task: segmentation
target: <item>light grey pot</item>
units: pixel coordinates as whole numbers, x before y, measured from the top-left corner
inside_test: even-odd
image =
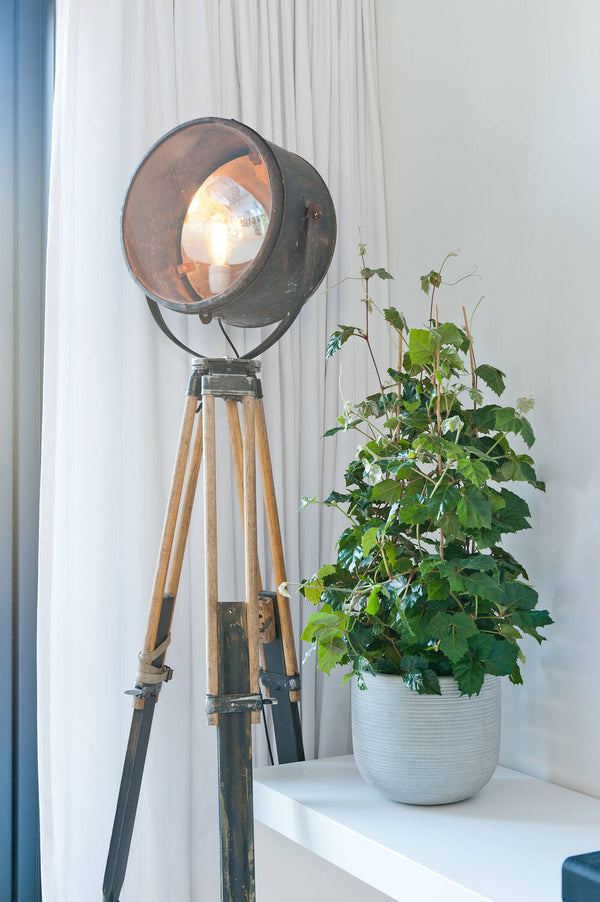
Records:
[[[356,679],[352,679],[352,728],[355,759],[359,770],[366,782],[390,799],[410,804],[431,805],[455,802],[474,796],[491,778],[498,763],[500,740],[500,677],[486,675],[480,695],[471,697],[461,696],[456,681],[450,677],[440,677],[441,695],[420,695],[405,686],[401,676],[365,674],[366,690],[359,690]]]

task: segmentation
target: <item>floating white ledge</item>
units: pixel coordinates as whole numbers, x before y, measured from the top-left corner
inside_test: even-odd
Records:
[[[561,902],[561,866],[567,856],[600,849],[600,801],[500,766],[491,781],[473,800],[443,806],[427,807],[403,805],[386,800],[364,783],[351,756],[256,769],[255,774],[255,817],[260,822],[396,900],[430,902]]]

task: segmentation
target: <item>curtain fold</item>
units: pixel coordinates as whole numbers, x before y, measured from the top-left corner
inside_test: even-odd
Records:
[[[372,0],[128,0],[58,0],[56,81],[49,223],[41,507],[38,665],[43,888],[45,902],[79,902],[99,895],[130,720],[130,706],[121,693],[132,684],[145,626],[147,608],[189,370],[189,359],[158,332],[121,259],[118,214],[130,177],[146,150],[166,131],[182,121],[209,115],[237,118],[315,165],[330,188],[338,215],[338,248],[327,280],[330,287],[358,271],[359,227],[374,265],[386,265],[385,201],[376,87],[376,49]],[[176,677],[161,695],[150,744],[123,899],[157,902],[218,898],[218,848],[215,732],[205,725],[202,490],[198,491],[168,656]],[[325,495],[340,485],[351,445],[343,438],[320,440],[339,412],[339,362],[325,366],[323,347],[337,322],[357,322],[361,314],[359,282],[323,290],[308,302],[293,328],[262,359],[265,404],[288,576],[293,585],[331,557],[338,527],[329,510],[314,506],[298,515],[300,496]],[[348,699],[337,678],[322,679],[311,656],[303,666],[303,727],[307,757],[346,753],[350,749]],[[218,422],[220,597],[243,598],[242,544],[224,414]],[[177,315],[167,317],[175,330],[206,355],[221,356],[228,352],[219,330]],[[346,397],[361,396],[373,381],[361,347],[348,350],[342,385]],[[306,649],[298,639],[309,612],[305,603],[293,596],[292,606],[300,660]],[[265,574],[269,557],[265,523],[261,515],[259,543]],[[257,336],[233,329],[240,352],[255,343]],[[262,736],[256,731],[256,760],[266,763]],[[384,332],[376,338],[381,353],[387,354],[389,340]]]

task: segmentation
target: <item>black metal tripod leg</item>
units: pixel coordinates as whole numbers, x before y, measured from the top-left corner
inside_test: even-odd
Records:
[[[254,845],[252,763],[251,709],[219,714],[217,730],[218,736],[221,856],[221,902],[255,902]],[[247,606],[244,602],[218,604],[218,648],[220,661],[219,676],[219,695],[223,700],[236,695],[247,696],[250,691],[246,613]]]
[[[275,624],[275,641],[263,643],[262,648],[265,670],[261,671],[261,682],[269,691],[269,696],[276,701],[271,708],[277,753],[278,763],[281,764],[305,760],[298,701],[290,701],[290,689],[296,690],[300,688],[300,676],[289,678],[285,671],[285,661],[276,593],[260,592],[261,597],[271,599],[273,603],[273,613]]]
[[[103,884],[103,902],[118,902],[125,876],[150,733],[157,697],[146,697],[144,707],[134,709],[109,849]],[[157,638],[157,647],[168,637],[175,599],[173,595],[164,595],[160,613]],[[157,667],[163,667],[164,652],[152,663]]]
[[[153,668],[163,669],[165,653],[162,649],[155,659],[151,658],[154,649],[158,649],[169,636],[175,601],[202,452],[202,434],[201,423],[196,417],[200,385],[193,372],[189,383],[177,454],[151,599],[151,606],[137,688],[129,693],[135,696],[134,710],[111,838],[103,886],[103,902],[117,902],[125,875],[156,699],[162,683],[156,682]],[[163,680],[169,678],[170,670],[164,667],[165,673],[158,676]]]

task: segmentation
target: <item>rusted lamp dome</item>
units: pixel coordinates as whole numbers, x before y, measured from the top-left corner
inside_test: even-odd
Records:
[[[308,162],[268,141],[238,121],[210,117],[187,122],[170,131],[151,148],[133,175],[122,210],[122,243],[128,267],[157,313],[156,303],[180,312],[198,314],[204,323],[215,317],[226,323],[247,328],[278,324],[273,340],[281,336],[324,278],[334,252],[336,233],[335,209],[324,181]],[[266,341],[246,357],[255,355],[274,342]]]

